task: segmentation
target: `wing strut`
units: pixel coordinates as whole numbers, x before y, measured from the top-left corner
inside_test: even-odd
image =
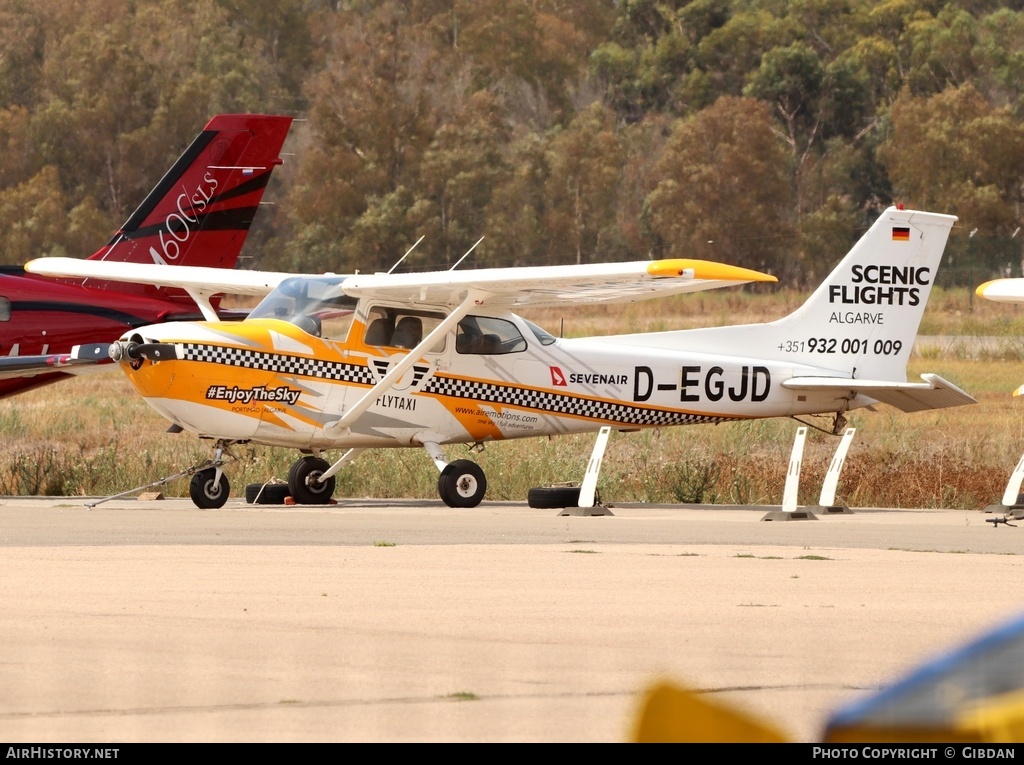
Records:
[[[342,457],[335,462],[325,471],[319,476],[319,481],[323,482],[337,474],[342,469],[350,463],[361,453],[366,449],[360,447],[351,448],[344,453]]]
[[[378,397],[390,389],[413,365],[430,348],[468,314],[471,309],[482,304],[491,294],[481,290],[471,289],[460,304],[397,363],[377,383],[349,408],[344,413],[338,420],[324,428],[324,433],[332,438],[339,438],[371,407]]]
[[[220,321],[220,317],[213,308],[210,299],[217,291],[211,292],[191,287],[185,287],[185,292],[191,297],[198,307],[203,315],[205,320],[212,322]]]

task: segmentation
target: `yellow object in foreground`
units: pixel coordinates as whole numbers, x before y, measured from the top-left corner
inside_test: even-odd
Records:
[[[707,701],[698,694],[669,683],[662,683],[651,688],[648,692],[638,719],[633,739],[636,743],[786,743],[787,739],[771,726],[726,706]]]
[[[957,650],[934,659],[883,690],[837,711],[830,717],[821,739],[823,743],[948,743],[987,744],[1024,742],[1024,618],[1017,618]],[[632,739],[639,743],[784,743],[787,739],[770,725],[729,707],[705,700],[698,694],[663,681],[648,690]]]

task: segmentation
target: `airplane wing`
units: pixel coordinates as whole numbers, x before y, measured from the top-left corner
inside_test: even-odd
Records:
[[[934,374],[922,374],[923,383],[863,380],[847,378],[813,377],[795,377],[781,382],[784,388],[796,390],[850,392],[860,394],[891,405],[905,412],[912,412],[978,403],[974,398],[953,384]]]
[[[460,303],[470,289],[486,294],[486,305],[494,307],[539,307],[565,305],[572,303],[630,302],[751,282],[777,282],[776,277],[748,269],[708,261],[687,259],[656,260],[621,263],[486,269],[471,271],[453,271],[395,274],[356,274],[345,279],[343,290],[354,297],[454,305]]]
[[[398,301],[458,305],[470,289],[486,295],[486,304],[495,307],[543,307],[575,303],[630,302],[753,282],[777,282],[775,276],[748,269],[709,261],[685,259],[617,263],[389,274],[357,274],[346,277],[342,289],[351,296]],[[266,295],[284,279],[296,275],[286,273],[91,261],[68,258],[40,258],[25,264],[25,270],[39,275],[65,277],[101,277],[108,280],[180,287],[189,291],[193,298],[221,293]]]
[[[1024,278],[1008,278],[989,281],[979,286],[976,290],[976,294],[981,297],[998,302],[1010,302],[1017,303],[1024,302]]]
[[[975,290],[978,296],[997,302],[1020,303],[1024,302],[1024,278],[1004,278],[990,281],[982,284]],[[1012,396],[1016,397],[1024,394],[1024,384],[1013,391]]]
[[[207,320],[215,321],[221,318],[211,306],[210,297],[220,293],[263,296],[272,291],[281,281],[295,275],[281,272],[251,271],[194,266],[182,266],[90,260],[60,257],[34,259],[25,264],[24,268],[27,272],[50,277],[69,277],[100,278],[105,280],[146,284],[162,287],[178,287],[185,290],[194,300]]]
[[[24,265],[25,271],[44,276],[98,278],[113,281],[197,289],[213,294],[223,292],[246,295],[266,295],[284,279],[296,275],[287,273],[262,271],[248,271],[195,266],[176,266],[142,263],[134,263],[84,260],[64,257],[47,257],[33,260]]]

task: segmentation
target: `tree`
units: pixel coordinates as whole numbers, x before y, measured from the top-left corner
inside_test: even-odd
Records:
[[[820,104],[825,73],[817,54],[808,45],[797,43],[790,46],[774,48],[763,56],[760,67],[751,75],[743,94],[772,103],[785,127],[785,138],[792,152],[791,165],[793,171],[798,220],[803,211],[802,176],[806,160],[818,138],[822,119]]]
[[[294,236],[287,249],[293,267],[336,270],[388,267],[401,254],[390,246],[394,241],[377,243],[383,248],[379,255],[342,246],[347,236],[374,200],[390,210],[395,200],[416,201],[408,196],[416,186],[419,166],[440,122],[439,110],[451,108],[464,97],[462,91],[439,93],[443,62],[434,44],[434,29],[418,26],[402,3],[384,2],[368,10],[324,14],[319,18],[322,47],[321,69],[309,80],[311,150],[302,158],[290,204]],[[408,225],[396,233],[402,243],[416,241]],[[361,227],[362,231],[380,231],[378,215],[371,213],[376,222]],[[383,218],[394,222],[393,210]]]
[[[548,206],[546,188],[550,173],[547,138],[534,132],[523,131],[507,146],[505,161],[508,171],[494,190],[486,214],[488,238],[484,246],[491,264],[501,266],[541,265],[547,263],[549,233],[543,224]]]
[[[505,117],[493,95],[483,91],[472,96],[464,112],[438,130],[420,165],[420,182],[425,193],[434,204],[438,218],[437,227],[441,241],[432,244],[435,251],[440,250],[444,265],[449,266],[488,229],[484,213],[496,188],[507,173],[501,153],[508,140]]]
[[[562,262],[571,257],[576,264],[608,259],[608,235],[615,219],[616,197],[623,160],[622,146],[615,129],[613,112],[598,104],[594,104],[575,118],[568,127],[554,136],[547,151],[550,174],[547,184],[547,196],[550,206],[545,217],[546,226],[551,236],[549,251],[554,262]]]
[[[53,244],[62,240],[64,198],[61,194],[57,170],[52,166],[46,166],[36,175],[27,181],[0,192],[0,257],[5,265],[19,265],[30,259],[47,255],[65,255],[70,254],[60,247]]]
[[[707,109],[675,125],[658,168],[662,179],[646,200],[644,220],[648,230],[663,246],[659,251],[662,256],[704,258],[755,268],[765,268],[783,276],[795,268],[791,257],[795,242],[791,220],[793,210],[788,147],[775,131],[768,104],[751,98],[723,97]]]
[[[1022,199],[1021,179],[1024,175],[1024,128],[1008,107],[994,108],[970,84],[957,88],[950,88],[926,99],[904,92],[893,106],[891,117],[892,130],[878,154],[889,173],[896,193],[911,206],[959,215],[965,226],[977,227],[986,233],[1010,233],[1019,225]]]

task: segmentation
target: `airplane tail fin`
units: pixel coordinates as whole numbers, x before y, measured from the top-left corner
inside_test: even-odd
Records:
[[[768,325],[772,356],[812,366],[834,369],[850,377],[905,382],[907,365],[924,312],[955,216],[889,208],[882,214],[804,304],[788,316]]]
[[[279,155],[292,121],[292,117],[252,114],[217,115],[205,127],[108,243],[88,259],[95,260],[234,268],[274,167],[281,163]],[[128,291],[132,285],[93,282],[88,285]],[[140,286],[139,291],[149,292],[157,288]]]
[[[792,363],[794,375],[781,384],[793,390],[852,392],[911,411],[973,403],[972,397],[936,375],[925,375],[921,383],[907,383],[906,367],[955,216],[891,208],[885,211],[802,306],[788,316],[771,323],[690,330],[663,334],[676,336],[659,342],[687,349]]]

